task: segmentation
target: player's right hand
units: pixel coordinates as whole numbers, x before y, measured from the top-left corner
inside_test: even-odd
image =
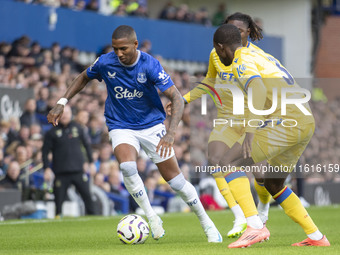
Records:
[[[167,115],[170,116],[171,116],[172,106],[172,102],[170,102],[166,104],[165,109]]]
[[[62,115],[64,110],[64,106],[60,104],[55,105],[50,111],[47,116],[48,123],[50,123],[54,125],[52,126],[57,126],[60,119]]]
[[[163,158],[167,157],[171,155],[171,151],[174,143],[174,134],[166,133],[160,140],[156,148],[156,152],[160,155],[161,158]]]
[[[242,145],[242,150],[244,159],[249,158],[251,157],[252,147],[252,143],[254,136],[254,135],[255,134],[251,133],[246,132],[246,135]]]

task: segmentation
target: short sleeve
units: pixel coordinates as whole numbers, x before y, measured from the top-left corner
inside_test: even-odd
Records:
[[[217,73],[216,69],[214,65],[214,58],[218,57],[215,50],[213,49],[210,54],[209,59],[208,71],[206,75],[206,78],[211,79],[215,79],[217,75]]]
[[[151,69],[149,72],[150,72],[150,76],[151,80],[160,91],[163,92],[169,88],[170,87],[174,85],[174,84],[170,77],[165,71],[161,65],[158,60],[154,59],[154,61],[153,65],[150,65]]]
[[[102,77],[99,70],[100,70],[100,57],[98,57],[91,66],[87,68],[87,76],[91,79],[96,79],[100,81],[102,81]]]
[[[248,90],[247,89],[251,81],[255,78],[261,78],[261,76],[257,67],[254,56],[253,56],[247,52],[248,53],[242,53],[240,49],[239,51],[236,52],[232,65],[232,70],[234,75],[241,85],[244,90]]]

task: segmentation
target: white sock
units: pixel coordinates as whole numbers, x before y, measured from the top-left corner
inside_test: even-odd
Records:
[[[246,222],[246,219],[242,210],[240,206],[239,205],[240,204],[235,205],[234,207],[230,208],[234,215],[235,219],[235,221],[239,221],[242,222],[240,221]]]
[[[268,203],[264,204],[260,201],[259,200],[257,208],[259,212],[260,212],[264,215],[268,217],[269,207],[270,209],[270,204]]]
[[[124,176],[124,183],[126,188],[139,206],[142,208],[145,213],[146,217],[149,219],[156,214],[152,208],[149,200],[142,180],[138,174],[134,174],[134,175],[128,177]]]
[[[258,215],[254,215],[246,218],[247,222],[247,225],[255,229],[261,229],[263,228],[263,224],[259,216]]]
[[[314,232],[314,233],[306,235],[311,239],[314,240],[321,240],[323,238],[323,234],[318,230]]]
[[[188,204],[191,209],[197,216],[199,220],[202,227],[204,228],[207,226],[215,225],[213,223],[207,214],[202,204],[201,203],[196,191],[196,190],[192,184],[187,181],[186,182],[182,189],[178,191],[177,192],[186,203]]]

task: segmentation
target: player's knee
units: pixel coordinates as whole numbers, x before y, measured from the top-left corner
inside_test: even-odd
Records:
[[[138,173],[137,166],[136,162],[134,161],[127,161],[129,162],[124,162],[120,164],[120,168],[124,177],[128,177]]]
[[[255,178],[257,183],[260,184],[264,184],[264,178]]]
[[[212,155],[209,155],[208,158],[209,165],[214,166],[220,165],[219,164],[220,162],[222,157],[223,156],[216,154]]]
[[[173,190],[177,192],[178,191],[182,190],[182,189],[184,186],[186,182],[186,181],[183,174],[181,173],[179,174],[175,177],[168,181],[168,183]]]
[[[278,182],[269,181],[265,179],[264,184],[264,186],[271,195],[273,196],[275,195],[282,190],[284,186],[283,183],[284,182],[276,181]]]

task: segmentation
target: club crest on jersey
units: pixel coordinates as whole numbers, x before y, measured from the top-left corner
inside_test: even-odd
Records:
[[[112,73],[111,74],[108,70],[108,74],[109,78],[116,78],[116,72]]]
[[[137,81],[140,83],[145,83],[147,81],[146,74],[144,73],[138,73],[137,77]]]

